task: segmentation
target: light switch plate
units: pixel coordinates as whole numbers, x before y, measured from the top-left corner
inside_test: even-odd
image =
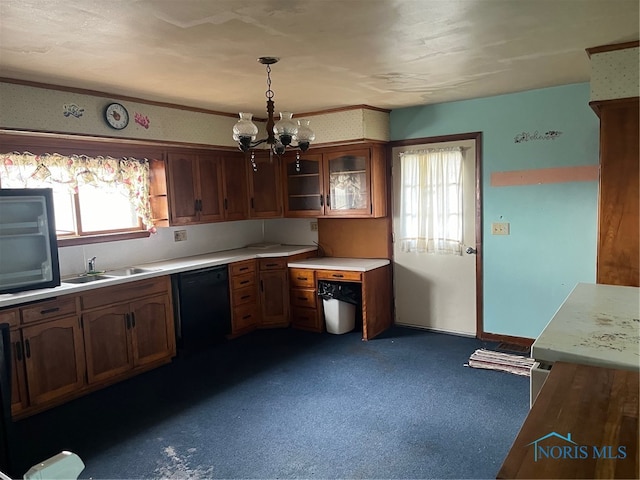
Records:
[[[495,222],[491,224],[491,234],[494,235],[509,235],[510,233],[510,224],[507,222]]]
[[[174,232],[174,240],[175,242],[186,241],[187,239],[187,231],[185,230],[178,230]]]

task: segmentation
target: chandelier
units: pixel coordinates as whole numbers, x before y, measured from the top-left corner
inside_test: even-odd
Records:
[[[267,104],[267,119],[266,126],[267,138],[256,140],[258,128],[252,121],[253,113],[239,112],[240,120],[233,126],[233,138],[238,144],[241,151],[246,152],[264,143],[268,145],[271,151],[277,155],[282,155],[287,147],[296,148],[304,152],[309,148],[311,142],[315,139],[315,135],[309,126],[309,120],[292,120],[292,112],[280,112],[280,120],[274,122],[274,93],[271,87],[271,66],[280,60],[276,57],[260,57],[257,61],[266,66],[267,78],[267,88],[266,92]],[[252,151],[252,164],[255,171],[255,165],[253,161],[254,155]]]

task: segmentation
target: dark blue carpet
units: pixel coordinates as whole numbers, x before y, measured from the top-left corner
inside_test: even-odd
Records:
[[[81,477],[87,478],[494,478],[528,411],[528,378],[506,373],[463,367],[472,352],[488,345],[475,339],[395,327],[375,340],[362,343],[359,332],[342,335],[315,334],[292,330],[259,331],[206,351],[178,358],[172,364],[16,423],[16,443],[23,469],[66,448],[79,454],[87,466]]]

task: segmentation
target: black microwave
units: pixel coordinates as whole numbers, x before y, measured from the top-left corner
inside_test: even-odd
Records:
[[[0,293],[13,293],[29,290],[60,286],[60,273],[54,214],[52,189],[0,189]]]

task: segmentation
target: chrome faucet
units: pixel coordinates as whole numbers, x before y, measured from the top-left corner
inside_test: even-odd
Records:
[[[95,256],[88,260],[88,273],[92,273],[96,271],[96,258]]]

